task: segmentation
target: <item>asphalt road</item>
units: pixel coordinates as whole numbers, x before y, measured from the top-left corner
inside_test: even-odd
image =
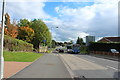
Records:
[[[103,66],[107,67],[114,70],[118,71],[118,61],[108,60],[109,59],[100,58],[92,56],[86,55],[74,55],[76,56],[83,59],[87,60],[94,63],[99,64]]]
[[[91,78],[91,76],[101,78],[118,78],[118,62],[116,61],[105,59],[92,56],[86,55],[77,55],[77,57],[78,57],[91,62],[102,66],[108,68],[106,70],[102,70],[88,71],[84,71],[84,72],[86,75],[87,76],[87,74],[90,74],[88,77],[90,76]],[[80,71],[75,71],[79,74],[82,72]]]
[[[48,78],[46,79],[51,78],[71,78],[71,77],[63,62],[61,60],[57,54],[45,54],[45,55],[39,58],[39,59],[29,66],[16,74],[13,76],[9,78]]]
[[[118,62],[116,61],[109,60],[95,57],[86,55],[81,55],[65,54],[60,54],[60,55],[64,60],[68,66],[69,66],[71,70],[74,74],[74,75],[79,77],[80,76],[84,76],[86,78],[118,78]]]

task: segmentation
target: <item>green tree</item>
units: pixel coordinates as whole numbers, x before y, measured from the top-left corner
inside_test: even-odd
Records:
[[[19,27],[27,27],[32,25],[32,23],[26,19],[20,19],[20,20],[18,24]]]
[[[67,42],[67,45],[73,44],[73,40],[69,40],[71,41]]]
[[[56,45],[59,46],[64,46],[64,43],[62,42],[56,42]]]
[[[76,40],[76,44],[78,44],[82,47],[81,48],[80,47],[81,51],[85,51],[86,47],[85,46],[85,42],[84,44],[83,39],[78,37],[77,42]]]
[[[55,40],[52,40],[52,48],[55,48],[57,44]]]
[[[78,37],[77,42],[76,40],[76,44],[84,45],[82,44],[84,44],[83,39]]]
[[[50,46],[51,44],[51,34],[48,28],[44,22],[42,20],[38,19],[39,20],[36,19],[32,21],[32,25],[30,26],[34,31],[35,34],[34,35],[33,41],[32,42],[34,46],[34,48],[37,48],[35,49],[39,48],[39,45],[43,45],[45,42],[45,45]],[[43,40],[46,40],[44,43]]]
[[[70,44],[73,44],[73,40],[70,40]]]

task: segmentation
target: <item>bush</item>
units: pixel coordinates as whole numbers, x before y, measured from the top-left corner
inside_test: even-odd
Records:
[[[4,38],[4,48],[5,50],[14,51],[33,51],[33,45],[29,43],[25,42],[21,40],[15,39],[11,37],[5,35]]]

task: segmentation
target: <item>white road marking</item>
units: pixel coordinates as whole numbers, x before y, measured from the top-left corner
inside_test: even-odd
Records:
[[[104,58],[96,58],[95,56],[94,58],[99,59],[100,60],[110,61],[110,62],[118,62],[113,60],[105,59]],[[93,57],[92,55],[91,57]],[[90,56],[89,56],[90,57]]]
[[[81,57],[83,58],[81,59],[84,59],[91,62],[96,62],[91,60]]]
[[[101,58],[99,59],[111,62],[118,62],[116,61],[105,59],[101,59]]]
[[[107,67],[118,71],[119,70],[115,68],[110,66],[105,66]]]

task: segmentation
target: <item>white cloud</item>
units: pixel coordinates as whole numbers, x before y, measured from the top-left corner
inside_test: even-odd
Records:
[[[58,14],[59,12],[59,7],[55,7],[55,10]]]
[[[10,14],[11,18],[16,18],[21,19],[22,18],[33,19],[37,18],[44,19],[49,18],[51,17],[47,14],[45,12],[43,9],[45,6],[45,4],[41,2],[33,2],[35,3],[29,2],[7,2],[6,5],[6,12],[8,12]]]
[[[57,6],[55,9],[58,14],[59,15],[63,15],[61,16],[60,17],[61,22],[63,22],[62,25],[62,30],[60,32],[56,32],[56,34],[58,34],[61,38],[61,40],[70,39],[74,40],[75,39],[79,36],[81,37],[85,37],[87,35],[95,35],[96,37],[113,36],[117,36],[118,34],[117,35],[118,27],[118,5],[117,0],[115,1],[117,2],[112,2],[115,0],[111,0],[109,3],[109,1],[101,2],[99,1],[94,4],[95,5],[89,6],[76,8],[72,8],[64,6],[60,7],[62,6]]]

